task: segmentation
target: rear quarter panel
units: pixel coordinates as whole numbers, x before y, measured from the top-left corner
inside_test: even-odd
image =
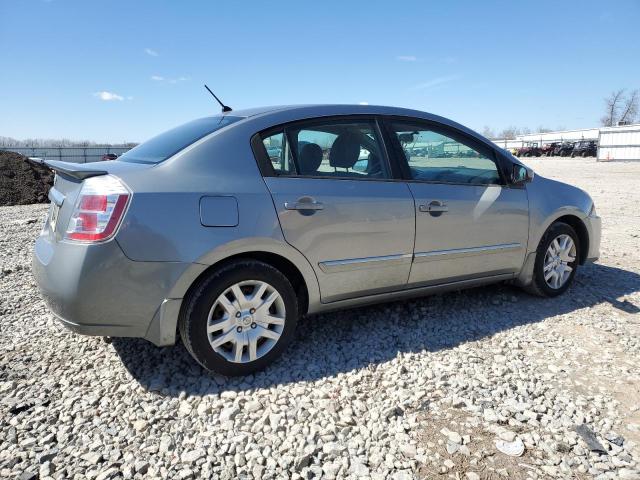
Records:
[[[240,137],[232,130],[226,135],[214,135],[196,143],[172,158],[144,172],[136,172],[123,178],[134,193],[127,215],[116,238],[129,258],[140,261],[170,261],[197,262],[216,246],[241,238],[254,237],[283,238],[271,198],[257,167],[251,151],[248,138]],[[200,211],[201,198],[209,196],[222,196],[235,198],[237,205],[238,225],[223,227],[202,226]]]
[[[187,262],[194,266],[174,285],[170,297],[181,298],[192,282],[202,271],[202,265],[211,265],[234,255],[259,251],[273,253],[286,257],[300,270],[306,280],[310,303],[319,297],[317,280],[307,260],[285,241],[271,196],[259,171],[250,146],[250,138],[254,132],[252,128],[234,128],[226,131],[222,130],[202,139],[170,159],[144,171],[130,173],[122,178],[133,192],[131,204],[116,238],[126,256],[134,261],[163,262]],[[202,197],[230,197],[237,202],[237,226],[203,226],[200,211]]]

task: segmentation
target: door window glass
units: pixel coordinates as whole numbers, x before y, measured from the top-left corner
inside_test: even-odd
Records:
[[[364,179],[369,178],[390,179],[389,169],[387,165],[375,123],[366,121],[362,122],[334,121],[325,123],[297,124],[263,139],[264,144],[276,174],[336,178]]]
[[[495,161],[461,141],[429,129],[405,124],[393,124],[392,128],[401,145],[409,167],[411,178],[415,180],[442,183],[467,184],[500,184],[500,177]]]
[[[280,131],[269,136],[263,138],[263,143],[272,166],[275,173],[283,175],[291,174],[295,174],[295,169],[288,144],[283,131]]]

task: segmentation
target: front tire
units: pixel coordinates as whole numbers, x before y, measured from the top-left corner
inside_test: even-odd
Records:
[[[293,338],[298,318],[298,301],[293,288],[285,276],[273,266],[256,260],[247,259],[236,261],[226,265],[202,280],[185,301],[179,323],[180,334],[185,347],[197,362],[209,371],[228,376],[246,375],[263,369],[277,358]]]
[[[560,222],[556,222],[550,226],[542,238],[537,249],[532,283],[525,289],[531,294],[546,297],[555,297],[565,292],[573,282],[579,262],[580,246],[578,237],[575,231],[570,225]]]

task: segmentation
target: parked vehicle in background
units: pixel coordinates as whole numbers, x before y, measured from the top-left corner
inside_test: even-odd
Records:
[[[108,153],[103,155],[101,160],[104,161],[109,161],[116,160],[118,157],[118,155],[112,153]]]
[[[574,142],[562,142],[555,147],[552,156],[555,156],[566,157],[570,155],[574,147]]]
[[[541,149],[541,154],[545,156],[551,156],[553,155],[555,150],[560,144],[560,142],[551,142],[553,143],[548,143],[543,145]]]
[[[523,157],[537,157],[541,156],[541,150],[539,147],[537,142],[527,142],[524,146],[519,148],[517,152],[516,156]]]
[[[420,111],[367,105],[323,105],[277,107],[230,112],[189,122],[133,148],[115,161],[87,164],[46,161],[58,174],[49,194],[52,207],[34,247],[33,272],[46,303],[63,325],[78,333],[113,337],[142,337],[159,346],[173,345],[179,337],[194,359],[206,369],[228,375],[247,375],[270,364],[293,338],[299,316],[504,281],[514,283],[539,296],[554,297],[568,290],[580,265],[599,258],[600,222],[590,195],[575,187],[539,176],[488,139],[453,121]],[[429,156],[414,156],[404,146],[429,145]]]
[[[265,147],[267,148],[267,152],[270,158],[274,158],[275,159],[280,158],[282,150],[280,147]]]
[[[582,141],[576,142],[571,153],[572,158],[577,156],[586,157],[595,157],[597,154],[597,142],[592,140],[586,140]]]

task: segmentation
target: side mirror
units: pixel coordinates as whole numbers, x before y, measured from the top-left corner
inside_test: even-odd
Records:
[[[515,185],[523,185],[527,183],[532,181],[534,177],[534,172],[529,168],[519,164],[515,163],[512,164],[511,179],[511,183]]]

